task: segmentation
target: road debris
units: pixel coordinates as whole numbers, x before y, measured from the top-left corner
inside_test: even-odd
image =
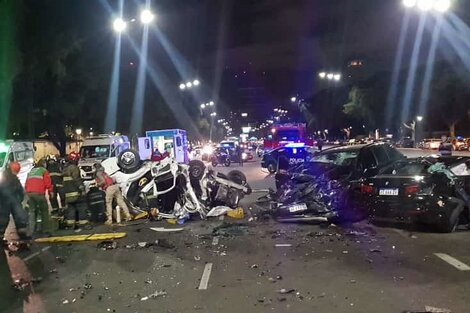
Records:
[[[153,293],[147,296],[141,298],[140,301],[146,301],[150,299],[155,299],[159,297],[165,297],[167,294],[168,293],[164,290],[158,291],[158,290]]]
[[[287,289],[283,288],[277,291],[277,292],[281,294],[290,294],[296,291],[294,290],[296,289]]]
[[[243,219],[244,217],[244,212],[243,208],[240,207],[238,208],[227,212],[227,216],[228,216],[235,219]]]
[[[217,206],[213,208],[207,213],[207,217],[216,217],[227,214],[227,212],[232,211],[234,210],[229,207],[225,206]]]
[[[97,248],[103,250],[112,250],[117,248],[117,246],[118,246],[116,241],[109,240],[105,240],[97,244]]]
[[[150,229],[157,232],[179,232],[184,230],[184,228],[173,228],[157,227],[154,227],[150,228]]]

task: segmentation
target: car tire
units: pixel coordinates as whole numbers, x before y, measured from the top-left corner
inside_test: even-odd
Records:
[[[230,167],[231,163],[231,160],[227,158],[224,162],[224,164],[226,167]]]
[[[243,185],[247,184],[247,180],[246,175],[242,172],[238,170],[231,170],[227,175],[228,179],[233,182],[237,184]]]
[[[194,179],[199,180],[203,177],[205,169],[206,168],[204,163],[202,161],[198,160],[193,160],[189,162],[189,173],[190,179]]]
[[[276,167],[274,163],[272,162],[270,162],[267,166],[267,171],[268,169],[269,173],[273,174],[276,173]]]
[[[458,227],[461,213],[464,211],[464,203],[460,201],[459,202],[456,207],[446,221],[438,225],[438,230],[443,233],[450,233],[454,232],[457,228]]]
[[[132,173],[136,171],[139,167],[141,160],[138,152],[132,149],[126,149],[119,154],[117,159],[117,163],[119,167],[123,172],[128,173]]]

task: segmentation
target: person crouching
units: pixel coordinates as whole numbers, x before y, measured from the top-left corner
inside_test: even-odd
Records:
[[[107,219],[105,223],[107,225],[112,225],[112,220],[113,200],[116,200],[117,204],[124,213],[125,221],[130,221],[132,218],[129,212],[127,205],[124,200],[121,190],[111,177],[105,172],[103,166],[98,163],[94,165],[95,169],[95,179],[98,187],[105,192],[106,198],[106,213]]]

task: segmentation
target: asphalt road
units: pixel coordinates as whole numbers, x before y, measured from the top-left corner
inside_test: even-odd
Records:
[[[134,221],[131,225],[112,229],[126,232],[128,236],[118,241],[118,248],[111,250],[97,249],[97,242],[90,242],[56,245],[35,245],[28,251],[11,254],[0,260],[0,312],[225,312],[305,312],[362,313],[367,312],[394,313],[406,311],[424,311],[425,306],[450,309],[454,313],[469,313],[470,267],[470,235],[464,228],[453,234],[440,234],[399,227],[379,227],[363,222],[354,225],[338,226],[279,224],[263,216],[253,202],[259,194],[254,193],[242,201],[246,212],[244,220],[214,218],[207,221],[192,221],[185,224],[181,232],[165,233],[151,231],[150,227],[175,228],[166,222]],[[242,167],[216,168],[224,172],[233,169],[242,169],[255,190],[273,187],[272,177],[260,168],[259,162],[249,162]],[[27,279],[42,277],[42,281],[27,288],[23,292],[10,290],[7,282],[10,277]],[[154,243],[157,239],[159,244],[143,248],[135,247],[138,242]],[[110,231],[105,226],[99,226],[93,230],[99,232]]]

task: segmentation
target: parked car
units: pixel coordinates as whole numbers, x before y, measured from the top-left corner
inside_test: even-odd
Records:
[[[400,160],[381,170],[379,175],[366,179],[361,186],[361,191],[365,198],[371,217],[376,220],[380,220],[406,222],[435,225],[442,232],[453,232],[461,221],[468,223],[468,210],[470,206],[470,157],[444,156],[446,157],[429,157],[405,160]]]
[[[439,148],[441,141],[441,139],[433,138],[431,139],[424,139],[423,141],[422,148],[425,149],[431,149],[436,150]]]
[[[411,137],[405,137],[401,139],[396,143],[396,145],[397,147],[402,148],[414,148],[414,142]]]

